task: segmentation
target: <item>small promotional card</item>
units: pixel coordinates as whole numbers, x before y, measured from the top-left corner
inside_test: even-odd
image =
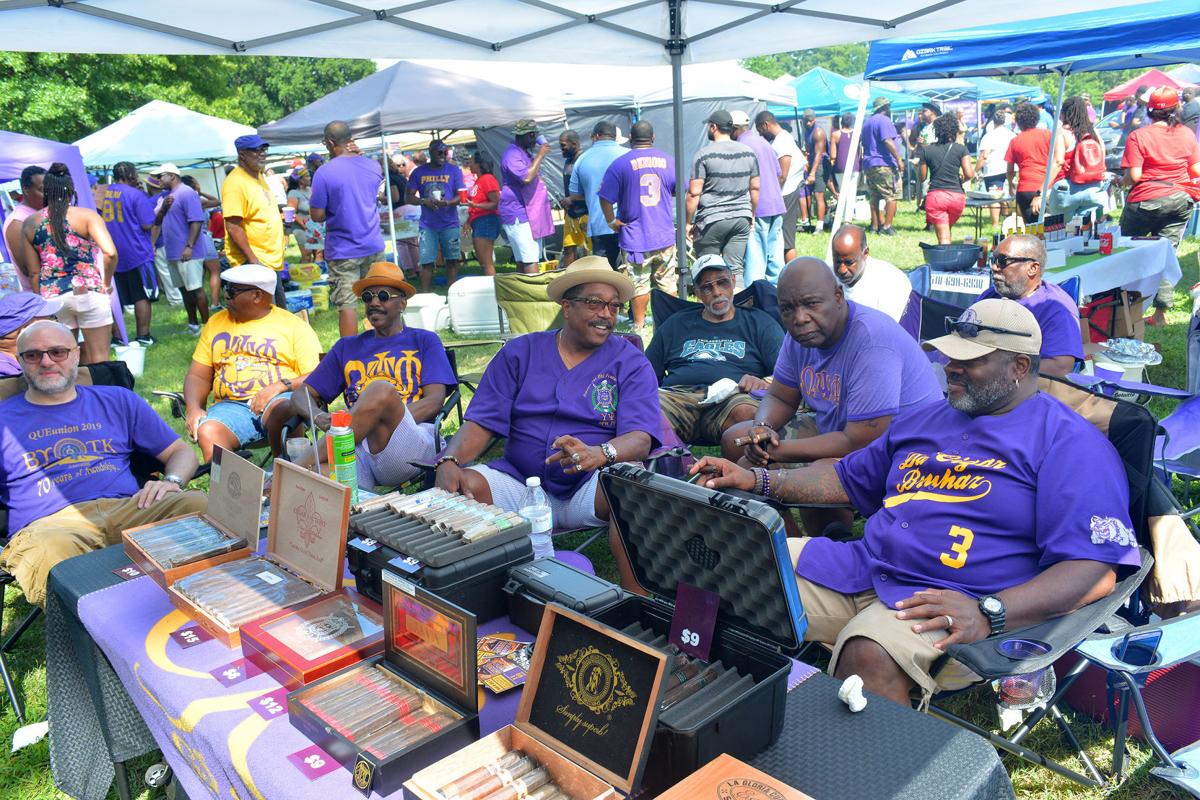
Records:
[[[499,694],[525,684],[527,680],[533,646],[533,642],[521,642],[490,636],[481,636],[478,640],[478,681],[493,693]]]

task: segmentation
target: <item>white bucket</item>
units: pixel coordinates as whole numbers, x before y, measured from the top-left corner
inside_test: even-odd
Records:
[[[114,345],[115,360],[123,361],[135,378],[143,376],[145,357],[145,349],[139,344],[135,342],[128,345]]]

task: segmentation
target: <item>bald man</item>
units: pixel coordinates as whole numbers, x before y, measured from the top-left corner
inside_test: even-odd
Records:
[[[833,269],[842,286],[846,299],[880,311],[899,322],[906,308],[912,289],[910,282],[904,272],[887,262],[871,257],[865,232],[860,226],[848,224],[842,226],[835,235],[832,243]]]
[[[993,252],[990,259],[992,284],[976,300],[999,297],[1014,300],[1032,312],[1041,329],[1040,370],[1042,374],[1061,377],[1072,372],[1083,360],[1082,340],[1077,303],[1057,285],[1043,281],[1042,272],[1046,256],[1045,245],[1041,239],[1032,235],[1018,234],[1007,237]]]
[[[325,249],[330,281],[330,303],[338,309],[340,337],[353,336],[359,334],[358,301],[352,290],[353,283],[364,278],[371,264],[384,260],[384,244],[379,221],[377,197],[383,179],[382,168],[376,160],[362,156],[355,145],[348,123],[336,119],[325,126],[324,143],[331,158],[314,173],[309,204],[313,222],[325,224],[326,234]]]
[[[862,448],[883,434],[896,414],[925,402],[941,399],[942,395],[934,370],[919,344],[888,315],[846,299],[842,288],[824,261],[803,256],[792,261],[782,273],[778,285],[779,312],[787,334],[775,365],[774,378],[752,421],[731,426],[722,438],[722,453],[729,459],[742,458],[749,466],[762,467],[772,463],[805,463],[844,456]],[[810,535],[819,535],[832,525],[848,529],[849,515],[811,515],[804,519]],[[814,415],[784,433],[802,402]],[[749,436],[756,441],[738,446],[737,439]]]

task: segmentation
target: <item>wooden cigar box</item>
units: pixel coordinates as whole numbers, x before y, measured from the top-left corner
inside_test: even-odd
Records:
[[[220,564],[208,570],[253,570],[251,565],[263,565],[263,572],[245,579],[241,587],[248,593],[279,583],[276,572],[306,584],[311,590],[309,595],[286,605],[293,606],[341,590],[344,571],[345,533],[350,504],[350,488],[282,460],[275,460],[271,492],[271,503],[265,554],[247,557],[246,564]],[[195,580],[194,576],[209,572],[204,569],[168,585],[167,593],[173,604],[228,647],[237,648],[240,643],[240,627],[228,627],[196,604],[179,590],[180,580]],[[271,609],[265,616],[278,613],[278,609]]]
[[[389,574],[384,577],[384,654],[321,679],[287,695],[290,724],[351,771],[351,784],[364,795],[388,795],[400,789],[405,779],[430,764],[479,740],[476,618],[468,611],[452,604],[400,576]],[[389,674],[425,697],[427,703],[447,712],[455,719],[436,732],[399,750],[381,752],[352,738],[353,715],[364,712],[364,706],[355,703],[345,710],[324,716],[316,710],[327,690],[347,685],[357,677],[379,669]],[[389,731],[405,729],[399,710],[384,726]],[[370,705],[386,709],[385,700],[365,706],[368,714]]]
[[[377,603],[350,589],[344,588],[338,592],[293,606],[243,626],[240,637],[243,655],[289,689],[294,689],[381,653],[383,649],[384,624],[381,609]]]
[[[727,754],[723,754],[658,796],[659,800],[814,800],[810,796]]]
[[[514,724],[503,728],[416,773],[403,786],[419,800],[443,800],[437,791],[452,781],[496,760],[509,750],[518,749],[533,757],[548,771],[554,783],[574,800],[597,800],[616,796],[616,789],[628,795],[638,788],[652,737],[668,660],[664,653],[560,605],[549,602],[545,608],[529,672]]]
[[[207,568],[248,556],[254,552],[258,543],[265,474],[263,470],[232,452],[215,447],[211,467],[208,511],[203,514],[181,515],[123,531],[123,548],[130,560],[164,589],[178,579]],[[224,553],[172,566],[160,564],[152,553],[140,546],[136,540],[138,534],[190,518],[201,519],[227,535],[244,539],[247,544]]]

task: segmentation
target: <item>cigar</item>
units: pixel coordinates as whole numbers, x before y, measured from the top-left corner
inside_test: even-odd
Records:
[[[690,660],[685,656],[680,653],[675,659],[668,674],[668,681],[674,681],[669,685],[668,693],[674,688],[682,685],[700,673],[700,667],[698,662]]]
[[[455,800],[465,791],[474,789],[490,777],[497,775],[502,769],[512,773],[515,767],[522,761],[533,761],[526,757],[522,751],[516,750],[503,754],[499,759],[474,770],[437,790],[437,794],[444,800]],[[525,770],[516,774],[523,774]]]
[[[539,768],[515,780],[511,783],[486,796],[483,800],[527,800],[531,792],[549,783],[549,774],[545,769]]]
[[[699,691],[702,687],[714,681],[722,673],[714,667],[710,666],[701,673],[690,678],[685,682],[667,691],[660,706],[660,711],[665,710]]]
[[[735,446],[744,446],[752,444],[758,444],[765,441],[769,441],[771,437],[771,433],[756,434],[752,433],[750,435],[742,437],[737,437],[734,442]]]

